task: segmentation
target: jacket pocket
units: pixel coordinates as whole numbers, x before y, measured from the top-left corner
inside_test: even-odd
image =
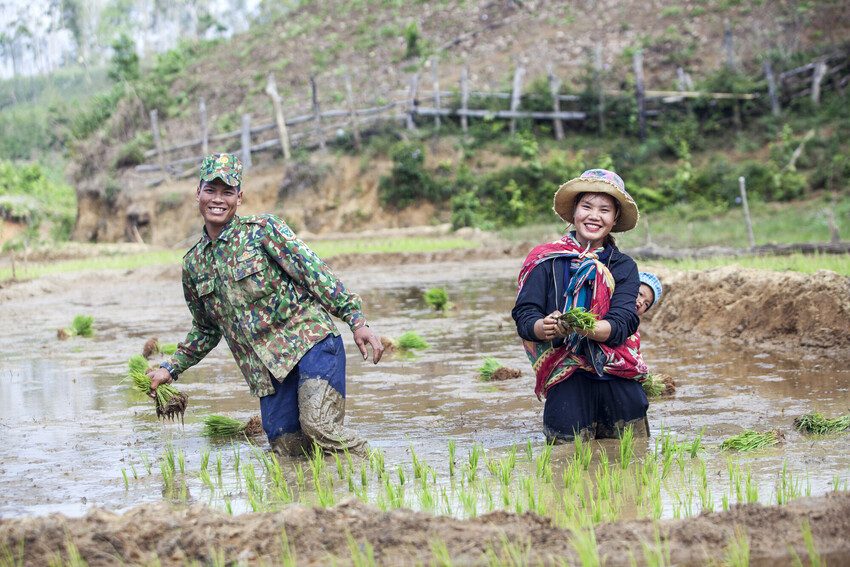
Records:
[[[232,271],[236,289],[244,302],[249,303],[268,295],[273,291],[275,277],[269,260],[264,254],[260,253],[240,260],[233,266]]]

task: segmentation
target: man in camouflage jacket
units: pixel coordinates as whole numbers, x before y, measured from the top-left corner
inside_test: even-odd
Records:
[[[236,213],[242,199],[241,182],[242,164],[233,154],[210,154],[203,159],[197,196],[204,227],[202,236],[183,258],[182,280],[184,296],[193,318],[192,327],[174,355],[151,374],[152,390],[162,383],[169,383],[206,356],[224,336],[252,394],[259,397],[263,427],[274,450],[281,454],[298,454],[313,440],[326,450],[361,450],[366,443],[343,424],[345,409],[345,356],[341,339],[330,315],[336,316],[348,324],[364,360],[368,357],[367,344],[372,347],[372,360],[376,364],[384,351],[379,338],[366,324],[359,296],[349,291],[324,262],[297,237],[283,220],[273,215],[239,217]]]

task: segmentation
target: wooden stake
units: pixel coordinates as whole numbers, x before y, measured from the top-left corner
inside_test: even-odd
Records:
[[[638,115],[638,129],[639,137],[642,141],[646,139],[645,93],[643,69],[643,59],[641,49],[634,52],[633,61],[635,77],[636,99]]]
[[[439,111],[441,107],[441,100],[436,59],[432,58],[431,61],[432,83],[433,87],[433,99],[434,107]],[[440,114],[435,114],[434,119],[434,124],[436,129],[439,130],[441,125]]]
[[[597,93],[598,103],[597,107],[598,117],[598,127],[600,135],[605,133],[605,98],[603,84],[603,66],[602,47],[601,43],[596,43],[594,53],[594,80]]]
[[[461,90],[461,109],[464,114],[461,114],[461,122],[462,130],[465,135],[468,131],[468,118],[465,113],[468,109],[469,88],[468,83],[468,66],[464,65],[461,72],[460,88]]]
[[[204,97],[201,97],[199,103],[199,114],[201,130],[201,143],[202,155],[206,156],[209,152],[209,138],[208,125],[207,110]]]
[[[739,189],[741,198],[749,245],[750,249],[755,248],[755,241],[752,223],[748,203],[746,188],[746,182],[745,177],[742,176],[738,178],[739,184]]]
[[[417,96],[419,76],[418,73],[413,75],[410,86],[408,107],[407,120],[407,130],[415,130],[416,128],[414,117],[416,113],[418,102],[416,98]]]
[[[774,73],[773,72],[771,64],[769,61],[765,61],[763,67],[767,83],[769,96],[771,104],[771,111],[773,116],[778,117],[781,115],[781,110]]]
[[[319,147],[320,151],[325,151],[326,147],[325,137],[322,128],[322,124],[320,108],[318,100],[316,80],[314,76],[311,76],[309,80],[310,81],[312,101],[313,113],[315,124],[315,129],[318,139]]]
[[[166,168],[163,146],[158,123],[158,111],[154,109],[150,111],[151,130],[159,165],[162,171],[163,171],[167,177],[169,174]]]
[[[547,67],[547,72],[550,91],[553,101],[553,112],[558,113],[560,112],[560,101],[559,96],[560,92],[561,82],[555,75],[553,71],[553,67],[550,63]],[[564,131],[563,122],[557,118],[553,118],[553,124],[556,140],[561,141],[564,137]]]
[[[812,78],[811,95],[811,100],[816,106],[820,104],[821,83],[827,71],[827,64],[823,61],[818,61],[815,66]]]
[[[268,77],[267,85],[265,91],[272,101],[280,142],[285,160],[291,159],[290,142],[282,105],[282,100],[276,87],[276,82],[274,76],[270,73]]]
[[[726,65],[729,70],[734,70],[735,64],[733,42],[733,34],[730,22],[727,18],[724,22],[724,26],[723,45],[726,57]]]
[[[514,73],[512,90],[510,108],[512,112],[518,111],[521,99],[522,78],[525,72],[524,68],[521,66],[517,66]],[[516,132],[516,119],[512,117],[510,124],[510,133],[513,134]]]
[[[355,109],[352,84],[350,76],[346,73],[345,78],[345,83],[348,109],[350,125],[352,130],[354,146],[357,151],[360,151],[361,147],[361,139],[359,127]]]
[[[241,151],[243,168],[247,169],[252,166],[251,153],[251,141],[250,124],[251,118],[249,113],[242,114],[241,145]]]

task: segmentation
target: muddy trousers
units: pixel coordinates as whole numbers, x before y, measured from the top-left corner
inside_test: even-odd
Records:
[[[345,354],[341,337],[329,335],[309,350],[281,383],[273,379],[275,393],[259,398],[263,428],[274,451],[286,455],[300,455],[310,451],[314,440],[323,450],[334,451],[339,450],[360,451],[365,448],[365,442],[352,430],[343,425],[345,413]]]
[[[611,376],[610,379],[598,379],[579,369],[573,376],[554,386],[548,391],[543,414],[544,432],[548,441],[572,441],[577,434],[586,440],[597,438],[616,438],[620,436],[624,428],[631,425],[636,437],[645,437],[649,434],[647,418],[648,401],[641,384],[636,381]]]

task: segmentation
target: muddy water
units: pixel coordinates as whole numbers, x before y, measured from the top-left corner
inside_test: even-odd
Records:
[[[123,377],[128,356],[139,352],[146,338],[157,335],[165,343],[180,340],[189,323],[176,269],[148,269],[124,274],[106,273],[80,278],[66,277],[7,296],[0,309],[0,517],[60,512],[79,516],[94,506],[118,510],[163,498],[159,469],[160,456],[168,445],[186,457],[188,500],[224,505],[220,497],[213,499],[196,478],[202,452],[210,449],[212,465],[221,454],[225,478],[235,481],[234,464],[250,457],[250,445],[212,443],[200,435],[202,417],[214,412],[245,419],[258,412],[257,399],[251,398],[224,343],[177,383],[190,397],[185,425],[157,422],[150,402],[131,393]],[[493,261],[415,266],[374,266],[344,271],[344,280],[362,294],[374,328],[391,337],[414,329],[432,346],[414,358],[390,357],[376,367],[359,359],[347,329],[342,329],[348,353],[348,412],[350,424],[386,455],[387,466],[410,462],[410,448],[444,475],[448,440],[455,439],[461,460],[475,441],[493,455],[530,440],[537,450],[543,443],[540,427],[542,405],[533,397],[531,373],[509,317],[518,261]],[[775,479],[785,462],[817,495],[829,490],[836,476],[843,484],[850,476],[850,435],[813,440],[793,432],[792,418],[812,410],[834,415],[850,412],[850,372],[845,361],[820,361],[814,356],[777,356],[718,342],[702,343],[657,333],[650,327],[643,329],[645,356],[652,368],[675,377],[679,387],[675,397],[652,403],[650,411],[651,432],[657,437],[662,428],[690,440],[702,430],[709,472],[716,479],[726,476],[726,457],[716,449],[723,439],[746,428],[783,430],[786,438],[782,446],[739,458],[759,478],[762,501],[769,501]],[[474,372],[486,355],[523,370],[519,380],[490,384],[477,382]],[[77,312],[95,315],[96,337],[56,341],[56,328],[67,326]],[[455,306],[446,316],[432,313],[421,303],[422,290],[435,285],[445,286]],[[226,498],[236,512],[247,507],[236,489]],[[556,466],[572,451],[564,445],[554,450]],[[610,455],[616,452],[616,441],[602,443]],[[665,501],[665,515],[672,515],[673,505]]]

